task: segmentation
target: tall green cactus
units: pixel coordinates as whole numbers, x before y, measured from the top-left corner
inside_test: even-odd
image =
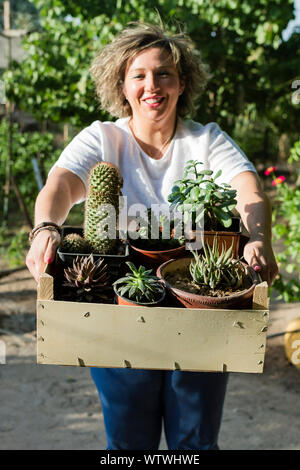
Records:
[[[85,205],[84,230],[84,238],[88,241],[93,253],[106,254],[113,253],[116,243],[116,239],[111,237],[109,230],[118,220],[119,202],[119,198],[123,184],[123,180],[118,169],[115,165],[105,162],[98,162],[91,170],[89,176],[89,185]],[[110,207],[115,210],[109,211]]]

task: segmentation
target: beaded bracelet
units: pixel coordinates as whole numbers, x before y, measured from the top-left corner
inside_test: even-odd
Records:
[[[35,231],[34,235],[32,236],[30,240],[29,239],[30,245],[31,245],[33,241],[36,237],[39,232],[43,230],[55,231],[56,232],[60,235],[59,231],[54,227],[52,226],[44,226],[46,227],[42,227]]]
[[[46,229],[46,228],[50,230],[54,230],[58,232],[61,236],[61,227],[56,224],[57,223],[51,222],[42,222],[33,228],[29,234],[29,240],[30,244],[33,240],[33,239],[38,232],[41,228]]]

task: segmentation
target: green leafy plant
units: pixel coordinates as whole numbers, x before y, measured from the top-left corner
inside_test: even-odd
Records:
[[[232,259],[233,244],[228,250],[224,246],[219,253],[218,241],[215,237],[212,248],[207,244],[203,244],[203,253],[192,252],[194,258],[189,267],[190,273],[194,283],[204,287],[208,286],[212,289],[224,289],[229,288],[236,290],[242,286],[246,275],[245,270],[239,259]]]
[[[283,132],[297,131],[297,108],[291,101],[291,88],[284,85],[299,74],[294,51],[299,49],[299,34],[295,33],[286,41],[282,41],[282,34],[293,17],[294,0],[264,0],[239,0],[221,0],[214,2],[207,0],[130,0],[124,1],[66,0],[30,0],[38,11],[40,28],[29,29],[23,41],[26,52],[21,63],[14,61],[5,78],[8,98],[41,119],[49,119],[83,127],[95,119],[104,119],[105,115],[97,106],[92,82],[88,72],[91,61],[97,51],[128,23],[135,20],[157,22],[157,8],[165,24],[174,30],[179,20],[214,73],[214,78],[208,85],[208,92],[203,95],[197,113],[197,121],[204,122],[218,121],[219,125],[230,134],[239,115],[244,114],[249,103],[259,114],[258,123],[265,115]],[[22,13],[31,12],[23,1],[12,1],[12,25],[16,17],[15,11]],[[246,135],[252,134],[251,121],[245,130]],[[251,161],[253,154],[247,153]],[[271,105],[276,101],[276,106]]]
[[[279,268],[279,274],[272,286],[272,291],[275,290],[278,294],[278,299],[282,299],[287,302],[300,301],[300,233],[299,229],[300,225],[300,182],[298,177],[294,183],[287,181],[283,175],[276,176],[276,167],[268,167],[265,172],[266,175],[270,175],[273,179],[272,184],[277,189],[273,206],[273,234],[274,242],[279,246],[275,251],[276,258]],[[292,147],[289,162],[298,162],[300,153],[300,138]]]
[[[25,265],[26,252],[27,252],[29,248],[28,237],[28,231],[22,228],[13,235],[7,227],[8,226],[3,226],[0,230],[0,256],[10,268],[12,268],[20,266]]]
[[[300,161],[300,139],[297,141],[296,141],[290,151],[290,156],[288,159],[288,161],[289,163],[298,162]]]
[[[162,295],[164,291],[164,287],[158,277],[154,275],[151,275],[152,269],[148,270],[143,266],[141,265],[137,268],[131,261],[126,262],[131,272],[127,272],[125,276],[115,281],[113,284],[116,288],[118,295],[135,301],[144,303],[149,302],[153,302],[159,299]]]
[[[204,226],[206,230],[216,230],[219,224],[227,228],[232,225],[233,211],[237,203],[236,198],[236,190],[232,189],[231,186],[225,183],[219,184],[215,180],[221,176],[222,172],[220,169],[212,178],[213,171],[209,170],[198,171],[198,166],[203,164],[199,161],[189,160],[185,166],[183,179],[176,181],[167,199],[171,204],[169,208],[184,212],[184,223],[190,218],[193,224],[199,224],[204,219]]]
[[[12,131],[12,147],[11,170],[27,208],[29,213],[33,213],[34,205],[35,200],[39,191],[38,185],[35,176],[32,160],[33,158],[37,159],[40,172],[43,180],[45,181],[46,176],[51,167],[57,159],[62,149],[57,149],[54,144],[54,135],[50,133],[30,132],[21,132],[17,124],[14,124]],[[7,120],[3,119],[0,124],[0,180],[4,182],[6,177],[5,173],[8,159],[9,159],[9,124]],[[0,187],[0,199],[4,198],[4,183]]]

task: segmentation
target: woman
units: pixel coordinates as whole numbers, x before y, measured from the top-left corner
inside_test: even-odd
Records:
[[[124,179],[123,195],[127,197],[127,204],[141,203],[148,207],[154,203],[166,203],[174,181],[182,177],[185,162],[191,159],[202,160],[205,168],[209,168],[216,172],[222,168],[222,180],[237,190],[237,207],[250,238],[244,250],[245,260],[260,271],[262,279],[271,284],[278,272],[271,244],[271,213],[270,206],[261,188],[255,169],[235,143],[214,123],[203,125],[183,118],[193,111],[195,100],[203,91],[209,76],[205,67],[188,38],[183,35],[168,36],[160,27],[142,24],[135,24],[120,33],[113,42],[102,49],[90,68],[103,109],[120,118],[115,122],[95,122],[78,134],[66,148],[50,172],[46,185],[38,195],[35,208],[35,228],[32,234],[32,244],[27,257],[27,265],[37,282],[45,264],[52,261],[60,241],[59,228],[66,218],[72,206],[85,198],[89,170],[98,161],[108,161],[117,165]],[[101,399],[109,449],[158,449],[163,421],[168,449],[218,449],[218,437],[228,375],[221,373],[211,373],[93,368],[91,372]]]

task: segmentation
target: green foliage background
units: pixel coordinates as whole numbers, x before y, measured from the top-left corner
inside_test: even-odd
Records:
[[[32,158],[38,158],[40,171],[44,181],[48,172],[62,151],[54,147],[54,136],[50,133],[43,133],[37,132],[23,133],[18,129],[18,125],[14,123],[13,130],[13,155],[14,153],[13,169],[14,175],[20,191],[21,192],[29,212],[33,214],[34,202],[33,195],[37,195],[38,191],[38,187],[33,168]],[[1,150],[0,157],[0,180],[5,182],[5,171],[6,161],[8,157],[8,147],[7,143],[8,137],[8,130],[9,124],[4,118],[0,124],[0,146]],[[0,200],[3,200],[4,194],[4,188],[2,184],[0,187]]]
[[[168,28],[172,30],[181,27],[191,36],[213,74],[206,93],[202,98],[195,118],[201,122],[217,121],[223,129],[233,134],[239,116],[244,116],[253,121],[268,120],[272,132],[296,133],[296,108],[291,101],[291,84],[299,75],[297,64],[299,60],[299,32],[295,32],[287,42],[282,41],[282,32],[293,17],[293,0],[193,0],[101,0],[30,0],[40,13],[40,29],[29,34],[24,41],[26,56],[21,64],[13,64],[13,69],[5,74],[8,96],[21,107],[31,112],[40,120],[49,119],[59,122],[67,122],[79,127],[89,124],[94,119],[104,119],[109,118],[98,107],[88,70],[92,59],[98,50],[129,22],[137,20],[157,22],[157,10]]]
[[[279,275],[272,287],[277,293],[278,298],[287,302],[296,301],[300,301],[300,233],[299,229],[300,225],[300,171],[294,173],[293,181],[285,181],[276,187],[276,194],[274,199],[273,222],[273,234],[275,242],[278,241],[283,245],[277,254],[277,260],[279,264]],[[292,147],[289,159],[289,163],[295,166],[300,162],[300,137]]]
[[[206,91],[199,101],[195,119],[203,123],[215,121],[236,140],[251,160],[262,168],[278,160],[280,139],[284,134],[291,143],[299,139],[298,120],[299,100],[293,101],[293,84],[299,79],[300,29],[296,29],[287,41],[282,41],[282,33],[293,16],[293,0],[202,0],[11,0],[13,11],[12,27],[17,28],[27,27],[28,32],[23,41],[25,55],[21,63],[14,62],[2,77],[5,81],[7,97],[20,109],[30,113],[40,122],[52,122],[61,127],[63,123],[71,124],[73,134],[96,119],[111,119],[99,107],[89,73],[89,66],[97,51],[113,38],[128,22],[136,20],[158,22],[158,13],[167,28],[174,31],[181,28],[190,35],[213,74]],[[12,170],[31,214],[38,191],[32,171],[31,157],[39,151],[42,156],[40,163],[45,174],[61,150],[54,143],[54,136],[46,133],[24,134],[15,127]],[[4,182],[4,167],[7,160],[7,130],[4,122],[0,128],[1,167],[0,178]],[[295,206],[279,203],[285,207],[291,221],[290,210],[300,213],[299,199]],[[0,184],[0,201],[2,207],[3,189]],[[299,188],[299,182],[294,182],[292,188]],[[5,239],[3,228],[0,238]],[[293,162],[292,169],[296,168],[297,162]],[[284,228],[277,227],[277,234]],[[277,212],[283,219],[285,214]],[[18,244],[23,237],[19,234]]]
[[[20,132],[17,124],[14,124],[12,142],[14,158],[12,164],[12,170],[19,190],[29,213],[33,215],[34,209],[34,203],[39,190],[35,176],[32,161],[33,158],[37,158],[41,175],[44,182],[49,170],[60,154],[61,150],[54,145],[54,137],[50,132],[44,133],[37,132],[24,133]],[[13,267],[24,264],[24,257],[25,251],[29,248],[28,241],[28,230],[22,224],[22,216],[19,212],[16,205],[16,200],[11,198],[9,209],[10,214],[7,222],[2,224],[0,230],[0,255],[3,260]],[[9,124],[5,118],[0,123],[0,181],[5,182],[6,164],[8,157],[8,140]],[[4,197],[4,183],[0,187],[0,199],[2,207]]]

